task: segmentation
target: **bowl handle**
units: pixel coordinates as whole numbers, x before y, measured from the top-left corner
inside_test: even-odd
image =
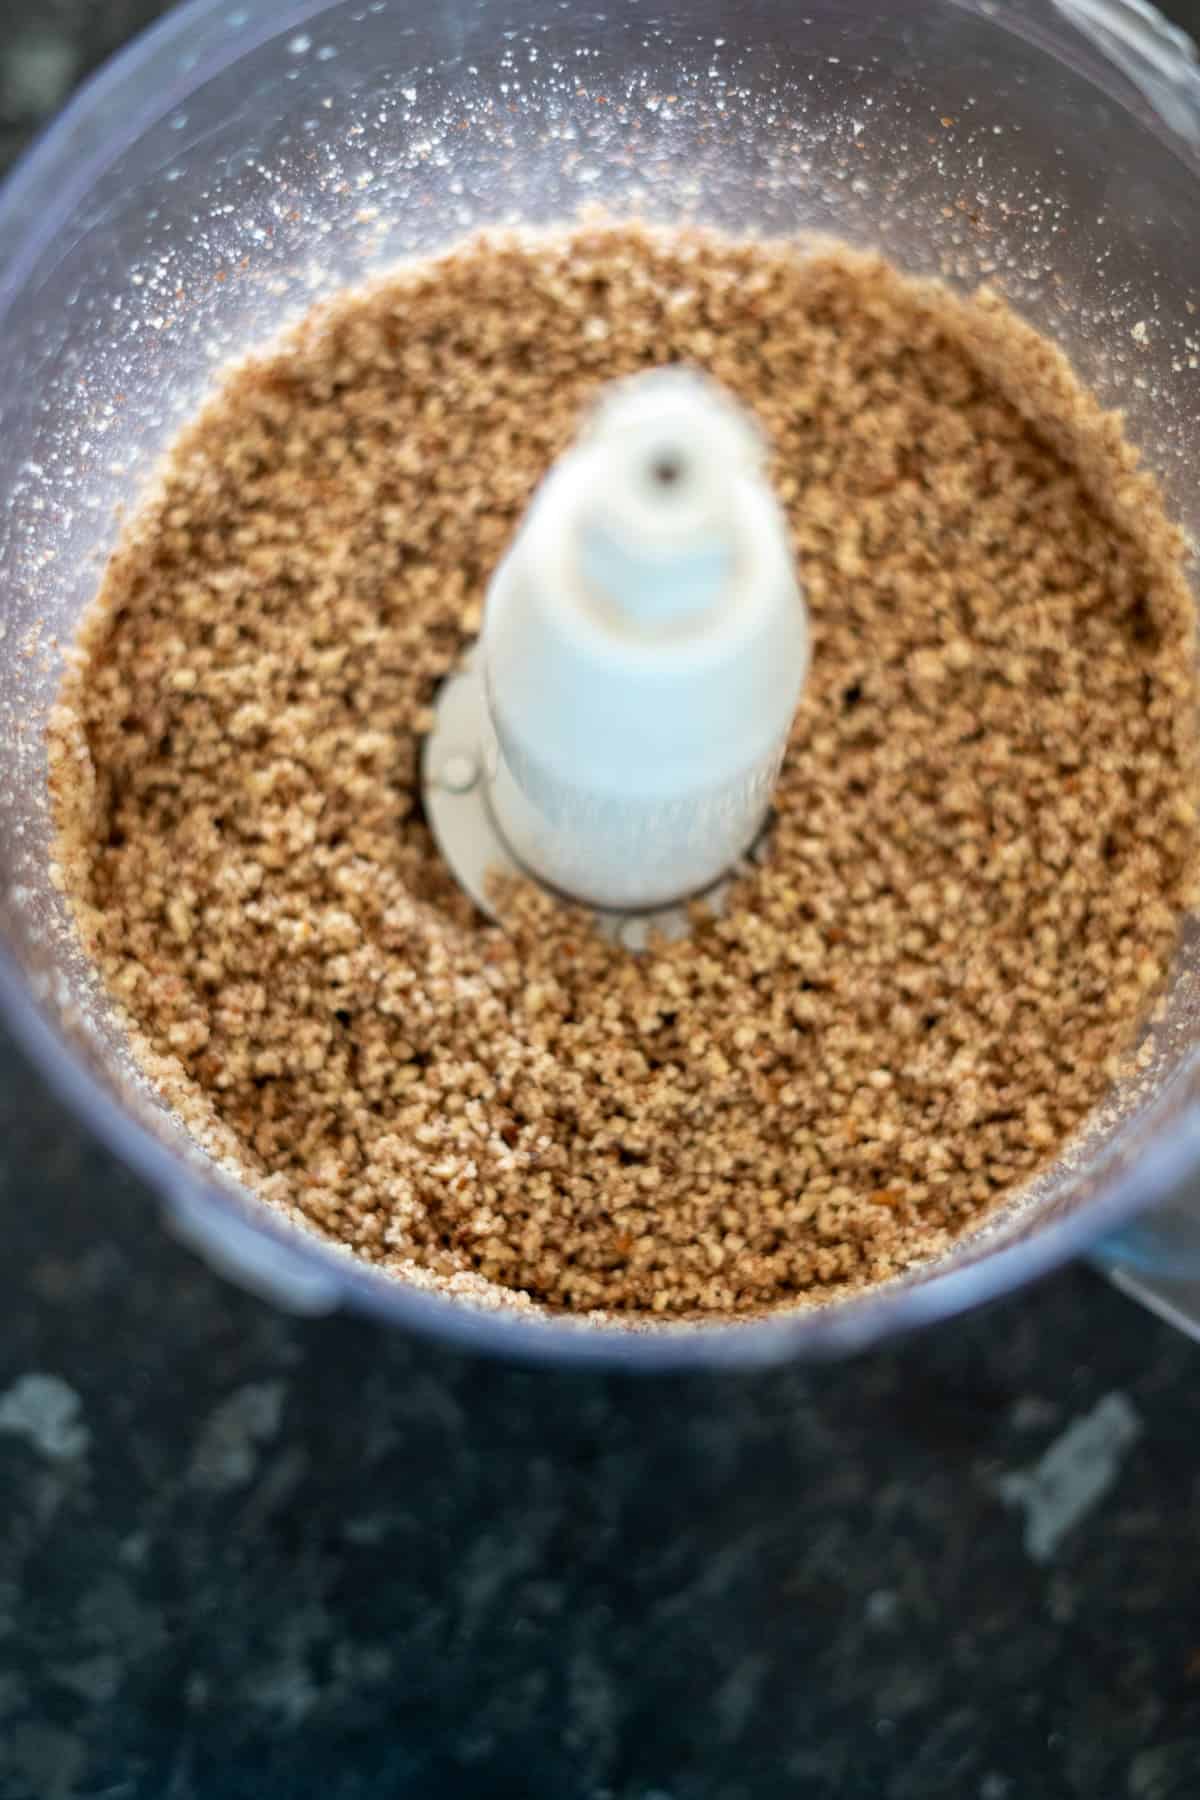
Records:
[[[1200,1194],[1174,1199],[1141,1216],[1093,1247],[1088,1259],[1119,1288],[1200,1343]]]

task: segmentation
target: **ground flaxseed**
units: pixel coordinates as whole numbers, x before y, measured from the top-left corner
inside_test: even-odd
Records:
[[[51,733],[60,866],[84,938],[178,1110],[256,1186],[372,1260],[462,1285],[465,1271],[559,1308],[717,1315],[848,1292],[933,1255],[1054,1154],[1102,1095],[1163,977],[1195,876],[1192,618],[1179,541],[1121,435],[1044,343],[986,294],[964,303],[865,257],[598,225],[550,239],[484,238],[319,312],[269,357],[235,373],[173,452],[160,489],[128,530],[85,625]],[[417,752],[436,686],[477,630],[486,583],[536,484],[602,380],[675,359],[703,365],[755,412],[767,433],[814,625],[814,662],[781,780],[768,860],[741,878],[723,918],[697,918],[691,940],[637,957],[602,942],[582,915],[532,892],[510,896],[506,931],[481,923],[439,862],[417,802]]]

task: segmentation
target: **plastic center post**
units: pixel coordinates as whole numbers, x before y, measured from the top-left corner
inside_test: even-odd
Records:
[[[783,519],[765,476],[761,439],[746,415],[710,381],[686,369],[665,369],[618,384],[601,399],[573,446],[544,480],[489,588],[480,640],[440,691],[422,759],[423,799],[439,847],[463,888],[489,914],[491,873],[523,874],[594,911],[605,933],[635,950],[653,928],[669,939],[687,931],[686,901],[699,896],[718,906],[730,874],[759,840],[808,663],[807,615],[792,564]]]

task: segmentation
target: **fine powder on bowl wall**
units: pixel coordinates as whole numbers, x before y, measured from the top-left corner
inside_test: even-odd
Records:
[[[234,371],[181,440],[123,539],[83,625],[50,732],[58,879],[151,1078],[223,1166],[375,1264],[467,1296],[630,1317],[724,1315],[845,1296],[933,1257],[1055,1156],[1113,1081],[1161,987],[1196,880],[1193,612],[1181,539],[1121,434],[1051,348],[986,292],[965,301],[858,254],[599,223],[549,237],[483,236],[319,310],[265,356]],[[529,889],[507,892],[503,928],[480,919],[441,863],[418,804],[418,757],[435,690],[477,632],[487,583],[537,484],[605,380],[675,360],[705,367],[755,413],[765,431],[814,627],[812,671],[790,740],[765,859],[742,872],[722,917],[696,913],[688,940],[635,955],[602,941],[584,914]]]

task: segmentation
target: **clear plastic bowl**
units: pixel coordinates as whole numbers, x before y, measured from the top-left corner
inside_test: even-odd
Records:
[[[864,1298],[751,1323],[632,1329],[482,1310],[406,1286],[295,1227],[212,1170],[138,1072],[50,881],[43,731],[67,642],[118,528],[117,516],[223,364],[330,290],[487,223],[559,221],[591,202],[661,220],[695,219],[738,230],[826,232],[883,249],[905,268],[970,286],[986,276],[1063,348],[1106,402],[1120,405],[1182,522],[1197,528],[1200,328],[1194,245],[1200,241],[1197,79],[1185,44],[1139,4],[873,0],[617,3],[606,13],[555,0],[478,0],[439,9],[391,0],[289,8],[245,0],[193,0],[128,49],[84,89],[12,177],[0,205],[0,996],[9,1021],[51,1083],[164,1200],[168,1221],[235,1277],[312,1312],[344,1303],[457,1342],[538,1358],[652,1367],[725,1365],[840,1353],[995,1295],[1046,1270],[1145,1208],[1186,1191],[1200,1169],[1195,932],[1185,935],[1155,1048],[1153,1092],[1125,1095],[1050,1173],[937,1264]]]

